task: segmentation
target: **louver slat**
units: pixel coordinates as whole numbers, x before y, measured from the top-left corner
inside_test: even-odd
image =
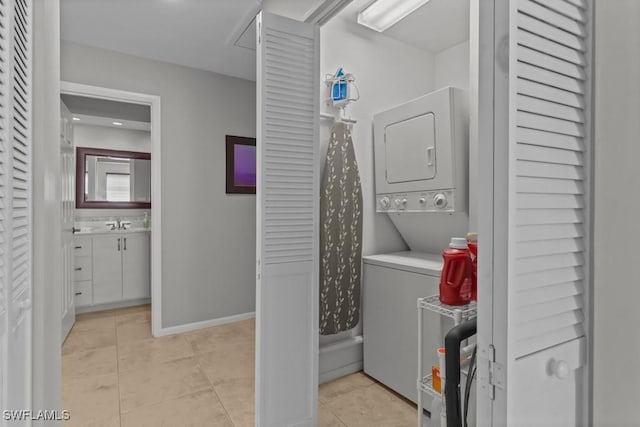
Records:
[[[265,127],[263,179],[266,185],[264,194],[266,239],[264,243],[266,264],[305,261],[311,261],[315,253],[312,227],[304,234],[293,234],[295,224],[312,224],[314,215],[314,148],[312,143],[315,130],[312,125],[315,118],[314,92],[315,85],[311,80],[314,73],[314,57],[308,51],[313,42],[301,37],[295,37],[269,28],[264,35],[264,47],[269,53],[264,62],[263,72],[265,77],[263,102],[265,106],[263,113],[267,123]],[[300,87],[294,92],[290,87],[290,75],[292,68],[301,79],[297,82]],[[296,204],[289,201],[281,196],[295,193]],[[300,203],[301,198],[308,202]]]
[[[32,119],[32,0],[0,0],[0,358],[3,362],[0,367],[0,405],[4,408],[27,408],[32,399],[28,380],[31,376],[31,349],[32,251],[32,141],[31,137]]]
[[[12,194],[12,221],[11,230],[12,250],[11,267],[12,273],[11,296],[15,299],[30,288],[31,270],[30,244],[31,228],[30,224],[31,162],[31,136],[30,131],[31,125],[30,110],[31,88],[28,68],[30,49],[28,27],[25,17],[27,13],[27,3],[17,0],[14,4],[13,23],[13,48],[11,52],[13,64],[13,77],[10,81],[11,85],[13,111],[8,112],[13,124],[11,131],[11,143],[13,148],[10,152],[12,168],[11,184]]]
[[[531,0],[519,0],[519,8],[520,12],[538,19],[574,35],[582,37],[586,37],[586,30],[584,26],[581,22],[545,7]]]
[[[8,318],[8,289],[10,282],[8,267],[6,260],[7,250],[7,225],[10,214],[8,198],[10,172],[7,165],[7,148],[9,140],[7,118],[9,114],[7,107],[8,100],[6,95],[9,91],[7,84],[9,79],[7,75],[8,52],[7,15],[7,6],[4,1],[0,1],[0,357],[6,357]],[[0,366],[0,404],[6,404],[5,385],[6,372],[4,366]]]
[[[552,0],[518,0],[517,61],[516,73],[517,95],[514,106],[517,127],[514,140],[515,164],[515,196],[514,217],[516,228],[516,242],[512,260],[515,282],[510,285],[515,292],[514,326],[516,339],[515,354],[519,358],[584,335],[584,325],[585,229],[585,141],[587,117],[585,100],[588,89],[586,82],[588,75],[585,58],[587,33],[583,3],[578,1]]]

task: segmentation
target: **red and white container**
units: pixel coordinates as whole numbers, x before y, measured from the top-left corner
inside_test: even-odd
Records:
[[[467,245],[471,255],[472,261],[472,282],[471,301],[477,301],[477,285],[478,251],[478,239],[477,233],[467,233]]]
[[[473,282],[472,261],[466,238],[452,238],[449,247],[443,251],[444,264],[439,287],[440,301],[445,304],[453,306],[458,306],[468,304],[471,300],[472,286]]]

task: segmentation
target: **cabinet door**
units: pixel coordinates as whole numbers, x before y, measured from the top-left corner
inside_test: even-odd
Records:
[[[134,235],[128,235],[123,237],[123,243],[122,247],[123,253],[122,263],[123,267],[123,299],[127,299],[150,298],[150,257],[149,236],[145,234],[136,234]]]
[[[93,238],[93,304],[100,304],[118,301],[122,300],[122,258],[123,238],[120,236],[102,236]]]

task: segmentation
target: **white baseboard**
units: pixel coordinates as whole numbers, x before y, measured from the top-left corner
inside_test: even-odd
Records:
[[[75,313],[74,311],[73,316],[69,312],[62,320],[62,344],[64,344],[64,342],[68,336],[74,324],[75,320]]]
[[[142,298],[140,299],[136,299],[103,304],[87,306],[76,307],[75,311],[77,315],[78,314],[88,313],[98,311],[102,311],[128,307],[140,305],[151,304],[151,298]]]
[[[355,372],[363,370],[363,336],[357,336],[344,339],[337,342],[322,346],[319,352],[319,384],[325,383]]]
[[[203,321],[189,323],[187,324],[168,327],[160,329],[158,334],[153,336],[163,336],[176,334],[222,325],[239,321],[255,318],[255,312],[249,312],[236,315]]]

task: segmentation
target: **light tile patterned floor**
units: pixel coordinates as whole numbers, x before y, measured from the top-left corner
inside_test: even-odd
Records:
[[[150,334],[150,310],[148,305],[80,315],[63,347],[63,407],[71,412],[71,419],[64,426],[168,427],[207,426],[254,427],[254,320],[246,321],[155,339]],[[319,427],[402,427],[415,425],[415,407],[362,373],[357,373],[320,386],[319,395]]]

